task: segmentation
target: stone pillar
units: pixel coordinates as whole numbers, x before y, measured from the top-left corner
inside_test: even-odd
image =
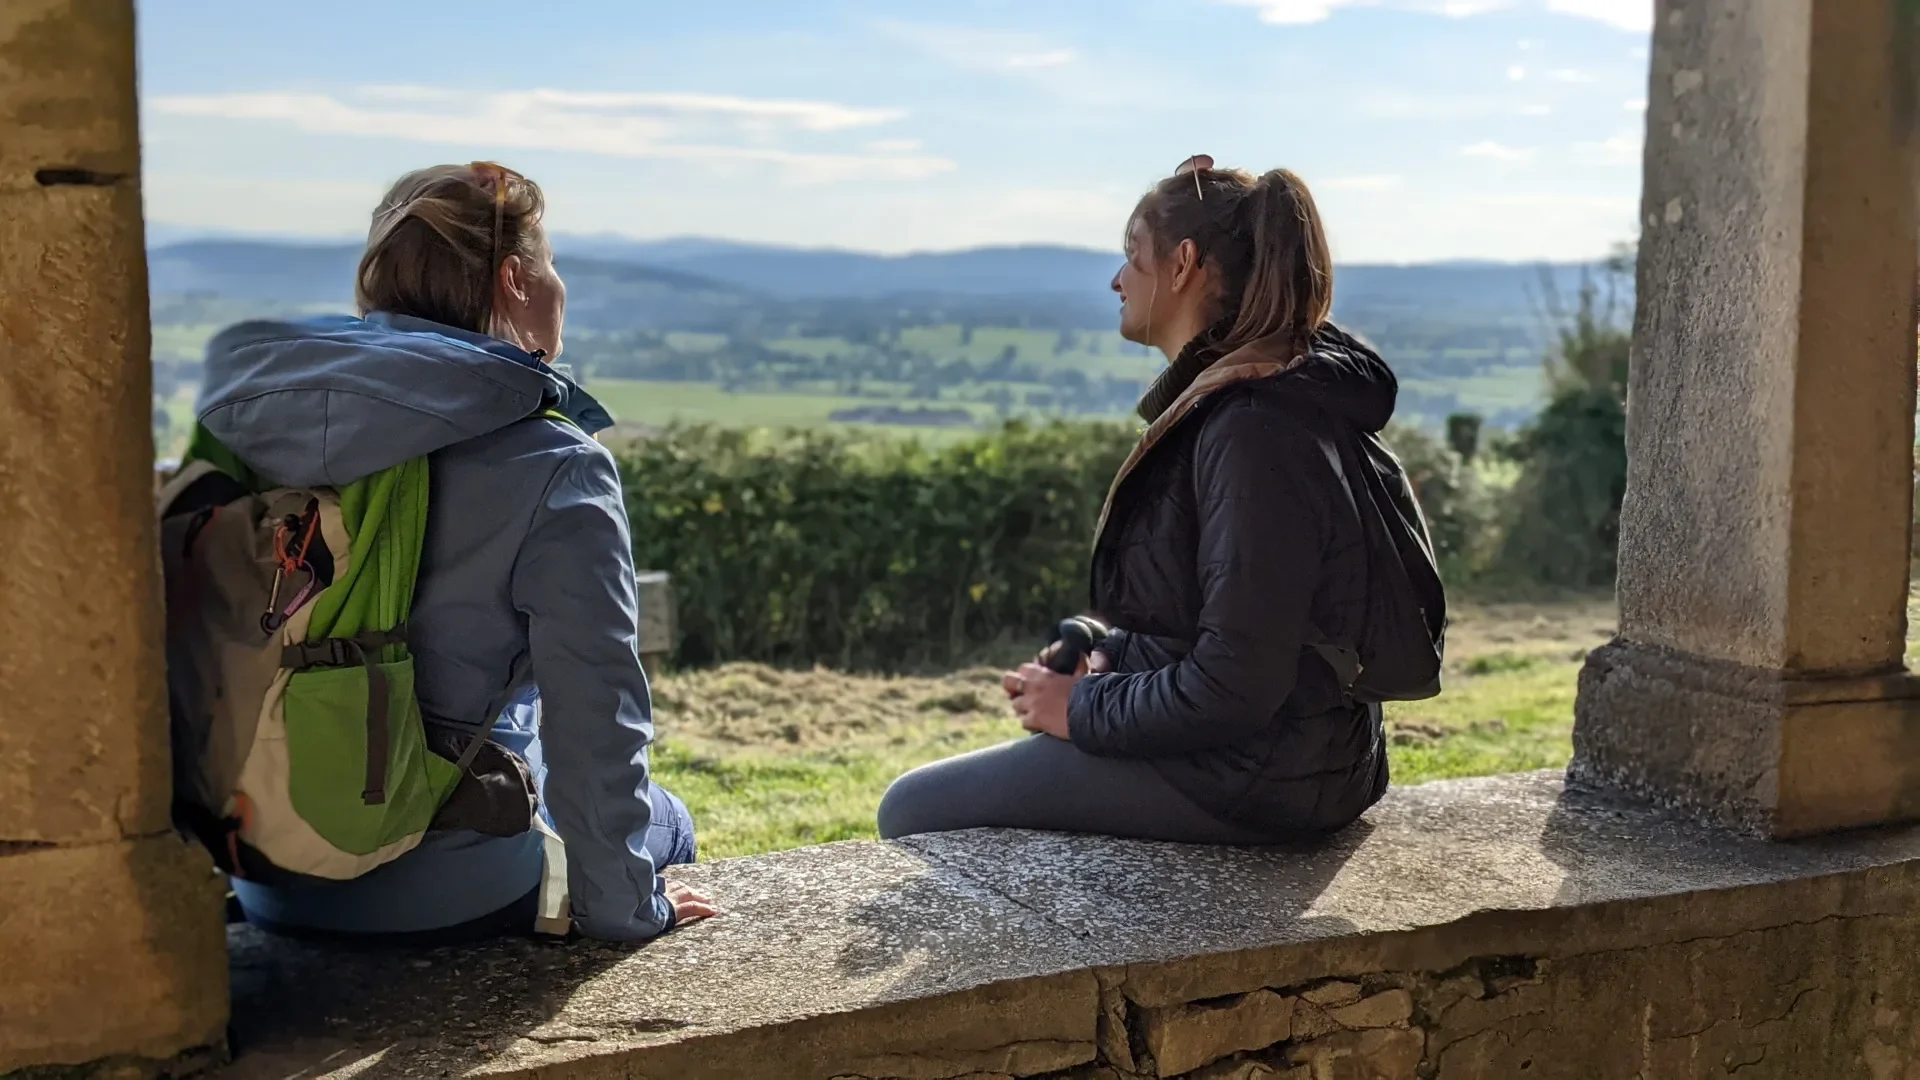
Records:
[[[1620,639],[1594,654],[1582,675],[1575,736],[1575,778],[1623,785],[1772,837],[1920,817],[1920,689],[1903,669],[1915,402],[1916,198],[1910,101],[1913,39],[1905,4],[1840,0],[1665,0],[1657,5],[1647,123],[1636,324],[1628,409],[1629,483],[1620,529]]]
[[[671,579],[667,572],[642,570],[635,575],[639,605],[638,649],[644,670],[650,680],[657,679],[665,670],[677,645],[677,633]]]
[[[151,497],[150,378],[131,0],[7,0],[0,4],[0,959],[0,1075],[20,1067],[108,1061],[133,1067],[203,1053],[222,1044],[227,1005],[222,892],[208,859],[172,835],[160,593]]]

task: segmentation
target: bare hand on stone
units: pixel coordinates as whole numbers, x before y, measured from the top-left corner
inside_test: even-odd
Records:
[[[668,880],[665,887],[665,895],[673,907],[677,926],[718,915],[720,911],[708,896],[681,883]]]

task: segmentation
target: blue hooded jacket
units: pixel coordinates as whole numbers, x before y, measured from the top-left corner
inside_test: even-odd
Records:
[[[637,653],[637,603],[627,516],[614,460],[590,435],[612,421],[590,394],[534,357],[499,340],[414,318],[377,313],[365,318],[248,322],[223,331],[209,345],[199,413],[208,430],[258,474],[288,486],[341,485],[422,454],[429,457],[429,518],[408,635],[422,710],[429,723],[482,732],[537,686],[543,705],[538,751],[545,764],[544,807],[567,849],[570,897],[576,925],[589,936],[623,941],[648,938],[671,926],[671,907],[644,843],[650,821],[648,748],[653,736],[648,688]],[[273,888],[236,881],[236,892],[249,914],[285,924],[348,932],[407,932],[452,926],[506,907],[536,888],[542,867],[537,834],[504,839],[465,833],[429,833],[420,848],[354,881]],[[533,733],[517,730],[510,715],[495,738],[524,750]],[[580,428],[537,417],[556,408]]]

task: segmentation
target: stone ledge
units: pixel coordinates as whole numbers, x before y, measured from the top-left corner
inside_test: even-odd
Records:
[[[350,952],[280,941],[243,929],[233,932],[235,1076],[485,1075],[739,1077],[1159,1076],[1155,1051],[1182,1075],[1211,1077],[1616,1076],[1705,1076],[1756,1052],[1774,1063],[1743,1076],[1861,1075],[1862,1053],[1920,1060],[1920,962],[1920,830],[1898,830],[1776,845],[1720,833],[1593,793],[1565,789],[1558,774],[1525,774],[1397,789],[1362,823],[1319,850],[1205,849],[1046,834],[980,831],[884,844],[852,842],[707,865],[687,875],[717,895],[729,914],[640,948],[507,942],[475,950]]]

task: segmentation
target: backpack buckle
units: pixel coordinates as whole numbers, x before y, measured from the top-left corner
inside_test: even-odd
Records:
[[[298,670],[317,667],[338,667],[361,664],[363,660],[359,646],[351,640],[327,638],[315,643],[304,643],[285,646],[282,653],[282,667]]]

